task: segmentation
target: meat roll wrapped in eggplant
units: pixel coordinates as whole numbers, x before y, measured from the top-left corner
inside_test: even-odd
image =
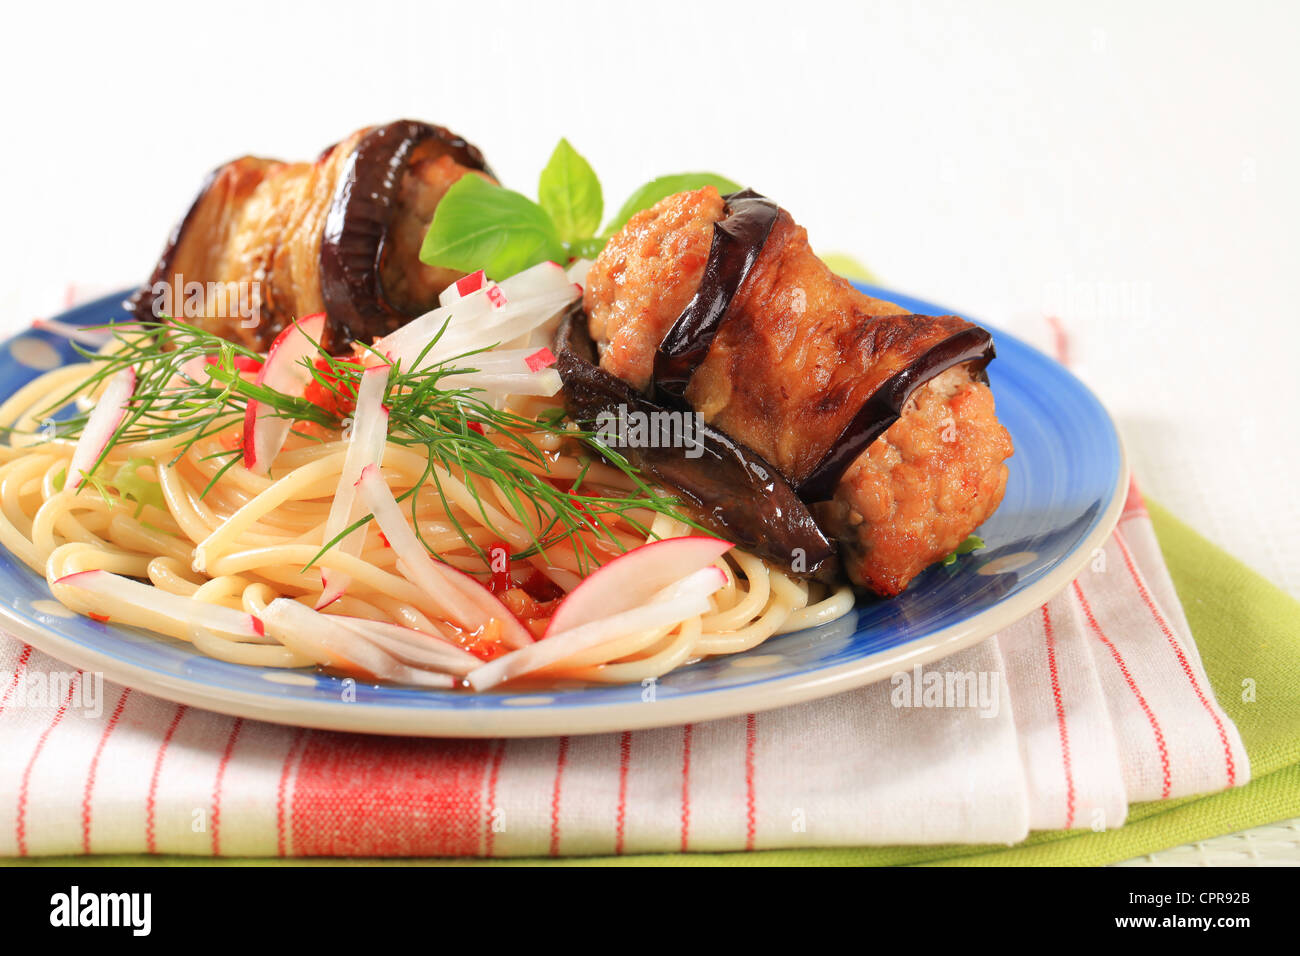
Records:
[[[994,353],[988,332],[956,316],[924,317],[861,293],[835,274],[810,250],[805,230],[773,202],[749,192],[723,197],[709,187],[672,196],[634,217],[608,244],[588,274],[584,303],[604,369],[663,401],[676,401],[700,413],[708,424],[761,455],[784,475],[840,544],[842,564],[854,583],[886,596],[897,594],[925,567],[949,554],[998,507],[1004,491],[1012,445],[996,414],[983,369]]]
[[[126,303],[139,320],[170,314],[264,350],[291,319],[322,311],[327,314],[327,346],[338,352],[354,340],[367,341],[390,332],[436,305],[438,293],[463,273],[426,266],[418,258],[421,242],[440,199],[463,174],[493,177],[478,149],[444,128],[416,121],[400,121],[362,129],[324,151],[315,162],[286,162],[250,157],[233,160],[211,173],[185,217],[177,224],[148,283]],[[201,299],[198,309],[189,307],[190,289],[221,289],[218,302]],[[242,309],[230,308],[232,295],[241,295]],[[159,296],[165,296],[170,309],[160,308]]]

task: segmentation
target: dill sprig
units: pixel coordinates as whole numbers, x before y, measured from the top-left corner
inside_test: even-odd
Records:
[[[614,526],[616,521],[645,535],[650,530],[634,514],[649,511],[699,526],[679,511],[679,502],[644,481],[635,467],[594,433],[564,422],[557,408],[533,418],[495,407],[481,388],[449,386],[444,380],[475,371],[475,350],[437,362],[425,362],[441,332],[407,370],[398,365],[390,371],[385,403],[389,410],[389,442],[425,451],[427,459],[423,477],[401,496],[415,517],[422,492],[438,493],[459,536],[487,563],[487,555],[456,515],[457,508],[443,490],[440,471],[460,477],[474,498],[479,522],[498,534],[477,484],[481,480],[499,488],[514,518],[531,532],[532,544],[512,557],[525,558],[562,543],[571,546],[584,573],[599,560],[591,545],[622,551]],[[92,366],[86,379],[51,403],[44,415],[65,411],[77,398],[93,394],[106,380],[128,366],[135,370],[136,386],[124,418],[100,460],[117,444],[170,439],[175,441],[174,464],[201,441],[242,423],[249,400],[256,400],[269,414],[338,431],[347,427],[346,413],[358,390],[365,355],[333,356],[320,347],[304,364],[326,394],[336,399],[332,407],[256,384],[241,374],[240,363],[263,358],[255,351],[185,322],[166,320],[133,324],[129,335],[108,325],[116,347],[102,354],[73,345]],[[547,456],[533,435],[561,437],[588,463],[568,489],[545,475]],[[584,488],[589,463],[601,458],[628,478],[634,490],[627,494],[604,494]],[[89,413],[75,410],[53,421],[47,437],[75,439],[85,426]],[[224,459],[203,493],[231,468],[242,463],[242,448],[222,449],[205,455],[203,460]],[[324,546],[308,567],[348,533],[372,519],[368,514]]]

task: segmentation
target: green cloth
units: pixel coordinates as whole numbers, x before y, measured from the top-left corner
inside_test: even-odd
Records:
[[[23,861],[36,864],[153,865],[294,865],[449,864],[456,865],[569,864],[654,865],[1096,865],[1112,862],[1300,815],[1300,604],[1154,504],[1148,503],[1159,541],[1218,700],[1239,729],[1251,761],[1253,781],[1244,787],[1212,795],[1132,805],[1124,827],[1103,833],[1060,831],[1042,832],[1013,847],[980,845],[777,850],[746,853],[663,855],[549,860],[341,860],[217,859],[149,856],[48,858]],[[1254,701],[1243,700],[1246,680],[1254,683]]]

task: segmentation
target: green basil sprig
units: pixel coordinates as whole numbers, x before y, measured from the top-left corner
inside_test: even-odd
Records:
[[[537,202],[474,175],[464,175],[442,197],[422,245],[419,258],[424,264],[470,272],[482,268],[490,278],[500,279],[547,260],[565,263],[571,258],[595,258],[607,242],[636,213],[673,194],[712,185],[724,194],[741,189],[734,181],[712,173],[684,173],[656,178],[633,192],[604,230],[598,232],[603,212],[603,197],[600,182],[591,166],[565,139],[560,140],[540,176]]]

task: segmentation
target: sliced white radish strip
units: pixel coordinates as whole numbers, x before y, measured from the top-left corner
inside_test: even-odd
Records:
[[[328,615],[324,615],[288,598],[277,598],[268,604],[261,616],[269,633],[286,646],[324,665],[355,673],[360,677],[424,687],[450,689],[458,682],[450,675],[407,666],[358,633],[338,623]]]
[[[33,327],[85,345],[98,348],[106,344],[113,338],[112,333],[106,330],[96,329],[86,329],[56,320],[38,318],[32,321]],[[116,326],[119,330],[129,328],[126,323]]]
[[[561,314],[569,304],[578,298],[577,287],[571,287],[572,293],[553,294],[518,304],[512,303],[476,323],[460,323],[454,321],[448,331],[431,351],[435,361],[444,360],[471,350],[499,347],[521,347],[527,343],[521,341],[535,329],[551,327],[558,324]]]
[[[717,561],[733,545],[720,539],[696,535],[650,542],[631,550],[598,568],[563,600],[552,617],[545,636],[575,628],[611,614],[645,604],[655,593],[686,576]]]
[[[366,465],[381,465],[387,442],[389,411],[383,404],[391,367],[384,365],[366,369],[362,374],[357,396],[347,451],[338,486],[325,524],[323,544],[327,544],[362,516],[355,485]],[[350,583],[350,576],[338,570],[322,568],[321,574],[323,591],[316,609],[324,607],[341,597]],[[347,554],[359,556],[363,550],[367,529],[363,525],[334,546]]]
[[[633,634],[673,626],[710,610],[709,596],[725,585],[727,577],[718,567],[706,567],[659,591],[643,606],[604,617],[561,632],[554,633],[527,647],[510,653],[483,665],[468,674],[466,680],[476,690],[483,690],[542,668],[560,664],[580,651]]]
[[[85,426],[76,446],[66,474],[65,487],[78,490],[101,458],[127,413],[127,407],[136,385],[136,372],[129,366],[112,376],[89,415]]]
[[[500,281],[499,286],[509,301],[541,298],[552,294],[563,293],[574,284],[567,275],[563,267],[552,261],[546,261],[531,267]]]
[[[480,289],[425,313],[374,343],[374,349],[392,361],[402,358],[408,367],[432,339],[441,333],[445,336],[454,327],[470,327],[478,325],[505,303],[504,296],[494,295],[496,284],[488,282]]]
[[[280,333],[270,347],[266,360],[257,374],[256,383],[286,395],[302,396],[313,379],[307,364],[315,359],[325,331],[326,317],[322,312],[293,322]],[[285,442],[293,426],[292,419],[280,416],[257,400],[249,400],[246,410],[243,441],[244,464],[249,470],[262,475],[268,474],[273,461]]]
[[[376,466],[365,467],[356,486],[398,559],[399,569],[433,601],[439,606],[441,616],[467,632],[475,632],[490,625],[493,619],[498,621],[502,642],[519,649],[533,643],[533,637],[495,595],[473,578],[433,558],[416,536]]]
[[[206,355],[196,355],[187,360],[178,367],[168,383],[167,389],[182,389],[194,384],[205,384],[209,377],[207,371],[211,364]]]
[[[449,389],[460,389],[464,388],[479,389],[498,395],[521,395],[549,397],[558,393],[564,384],[559,373],[556,369],[546,368],[536,373],[490,374],[479,372],[448,376],[440,380],[439,387]]]
[[[587,283],[587,278],[591,268],[594,264],[593,260],[582,258],[573,261],[568,267],[566,271],[567,278],[572,282],[580,286],[585,290]]]
[[[556,357],[549,348],[544,347],[535,351],[525,359],[525,363],[531,372],[537,372],[555,365],[557,361]]]
[[[399,660],[415,666],[427,667],[462,677],[482,664],[482,660],[460,647],[440,637],[392,623],[339,615],[329,615],[330,619],[336,621],[380,647]]]
[[[263,624],[254,615],[223,606],[191,599],[103,570],[87,570],[66,575],[55,580],[53,585],[70,587],[88,593],[110,598],[130,608],[116,617],[120,622],[148,627],[150,614],[162,616],[186,628],[197,626],[221,633],[256,639],[264,636]]]
[[[400,362],[406,370],[432,365],[477,350],[511,346],[514,342],[525,339],[535,330],[545,328],[552,331],[566,306],[582,295],[579,287],[567,282],[540,295],[513,297],[500,308],[493,307],[484,290],[472,294],[448,307],[441,307],[417,319],[375,343],[374,349],[394,363]],[[440,333],[441,337],[430,347],[430,342]]]
[[[507,373],[520,374],[542,370],[555,364],[556,359],[548,348],[519,348],[517,349],[496,349],[457,357],[454,363],[456,367],[492,374]]]
[[[439,305],[447,305],[483,288],[487,280],[483,269],[465,276],[448,286],[439,296]]]

